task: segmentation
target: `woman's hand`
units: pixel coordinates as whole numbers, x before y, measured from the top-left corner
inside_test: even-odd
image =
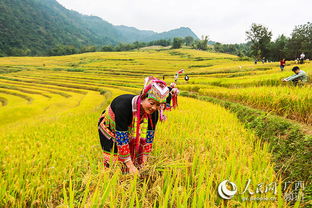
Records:
[[[144,165],[147,161],[148,156],[147,155],[143,155],[142,158],[142,165]]]
[[[136,168],[131,160],[127,161],[125,164],[127,167],[129,171],[129,174],[138,174],[139,172],[137,168]]]
[[[148,156],[147,155],[143,155],[141,159],[141,161],[138,167],[139,170],[143,169],[145,165],[146,161],[147,163],[147,158]]]

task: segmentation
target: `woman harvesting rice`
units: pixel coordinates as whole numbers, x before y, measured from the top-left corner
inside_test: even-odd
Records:
[[[171,110],[171,108],[176,108],[178,106],[178,102],[177,97],[179,93],[179,91],[177,87],[176,88],[176,83],[171,83],[169,87],[168,86],[169,92],[169,94],[166,100],[166,110]],[[171,99],[173,103],[171,107]]]
[[[116,97],[101,115],[98,124],[99,133],[101,145],[104,152],[104,163],[106,167],[109,167],[109,162],[112,155],[113,159],[123,162],[123,172],[133,173],[137,173],[139,168],[147,161],[147,157],[151,151],[156,126],[159,116],[158,112],[162,103],[165,103],[167,97],[169,92],[165,82],[152,77],[147,77],[143,88],[140,95],[133,95],[127,94]]]

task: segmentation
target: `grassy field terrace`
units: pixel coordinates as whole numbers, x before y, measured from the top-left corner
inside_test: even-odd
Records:
[[[109,169],[104,169],[102,154],[97,129],[97,121],[101,113],[113,98],[121,94],[138,94],[143,86],[144,77],[151,75],[161,79],[165,76],[165,81],[169,84],[174,81],[174,74],[181,69],[186,70],[178,79],[177,86],[182,93],[186,92],[241,104],[291,121],[308,129],[312,129],[312,103],[311,82],[302,87],[295,87],[288,83],[282,83],[280,79],[293,75],[291,68],[297,64],[293,61],[288,61],[285,69],[282,73],[277,62],[255,64],[250,60],[232,55],[185,49],[148,49],[128,52],[103,52],[54,57],[0,57],[0,207],[209,207],[259,207],[301,207],[310,201],[289,203],[284,200],[282,193],[284,178],[274,169],[273,154],[269,143],[258,138],[255,132],[245,127],[235,114],[219,105],[192,98],[179,96],[179,109],[165,112],[168,121],[158,124],[153,152],[146,166],[140,176],[123,175],[116,163]],[[222,200],[217,193],[218,184],[227,179],[235,183],[239,193],[230,200]],[[250,186],[255,193],[258,184],[269,184],[276,181],[276,192],[248,194],[243,192],[248,180],[252,180]],[[312,61],[298,66],[312,76]],[[272,200],[248,200],[248,197],[266,197]],[[188,82],[184,80],[185,73],[191,78]]]

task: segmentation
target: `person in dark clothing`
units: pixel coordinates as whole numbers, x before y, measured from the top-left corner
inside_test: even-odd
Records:
[[[147,160],[147,156],[151,153],[155,129],[159,116],[160,105],[165,102],[169,92],[168,88],[164,82],[153,77],[146,78],[144,87],[140,95],[133,95],[127,94],[121,95],[115,98],[102,114],[98,122],[98,129],[100,138],[100,142],[104,153],[104,166],[109,167],[110,160],[119,161],[123,163],[123,167],[122,171],[125,173],[137,173]]]
[[[179,74],[177,72],[174,77],[174,82],[177,82],[178,80]]]
[[[169,93],[169,94],[166,100],[166,109],[168,110],[169,109],[171,105],[171,101],[172,97],[170,91],[171,93],[172,88],[170,87],[168,87]]]
[[[265,62],[265,57],[263,57],[261,61],[262,61],[263,65]]]

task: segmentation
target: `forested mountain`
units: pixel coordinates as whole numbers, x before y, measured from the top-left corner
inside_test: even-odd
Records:
[[[146,31],[124,26],[115,26],[104,20],[98,17],[83,15],[77,12],[65,8],[55,0],[0,0],[0,56],[9,55],[47,55],[49,50],[60,45],[71,45],[75,47],[80,47],[90,45],[95,45],[99,46],[104,45],[116,44],[120,42],[147,41],[161,39],[167,39],[177,37],[193,36],[197,40],[197,36],[188,28],[182,28],[164,33],[156,33],[152,31]]]
[[[120,40],[121,35],[114,28],[114,26],[96,17],[85,16],[73,11],[68,10],[63,7],[54,0],[0,0],[0,49],[8,55],[14,55],[22,53],[29,55],[44,54],[49,49],[58,45],[68,45],[79,46],[91,44],[108,44],[115,43]],[[106,28],[104,29],[96,29],[94,28]],[[93,27],[93,25],[97,25],[97,27]]]

